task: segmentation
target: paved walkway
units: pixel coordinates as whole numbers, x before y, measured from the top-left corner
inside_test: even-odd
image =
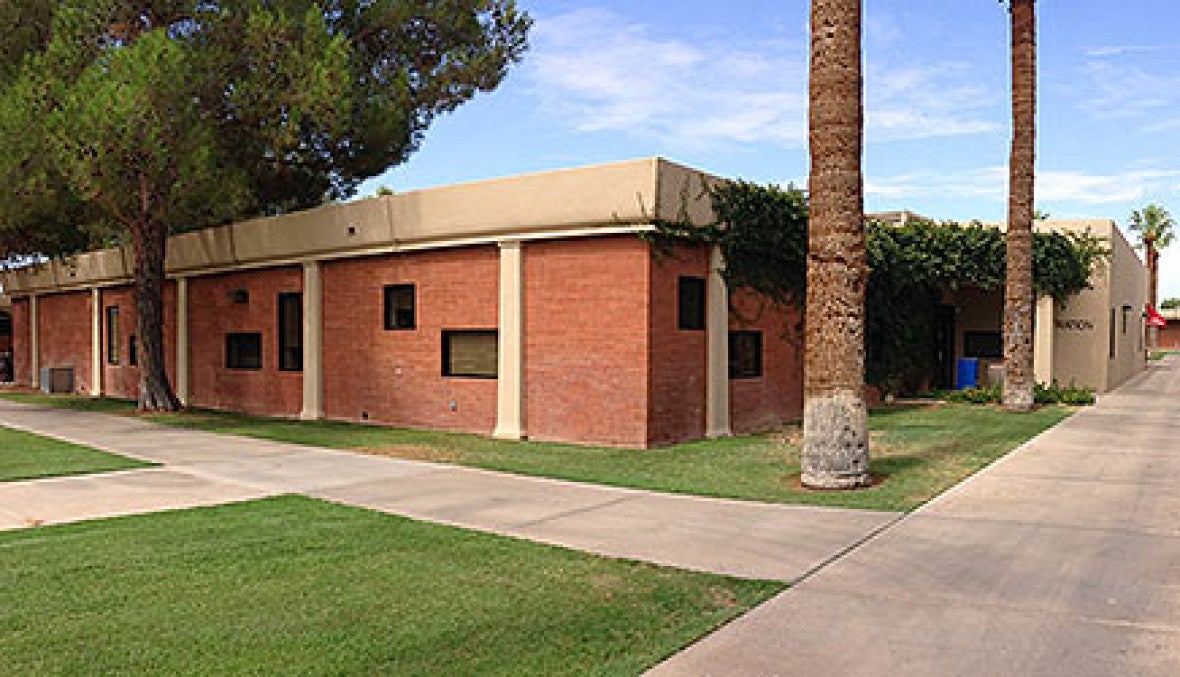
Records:
[[[918,512],[912,514],[796,586],[655,669],[655,675],[1180,675],[1180,398],[1180,360],[1170,358],[1143,376]]]
[[[430,521],[514,536],[612,556],[746,577],[794,581],[898,518],[895,514],[754,503],[681,496],[542,479],[430,463],[401,460],[164,427],[134,418],[41,408],[0,400],[0,424],[164,465],[160,468],[28,482],[0,483],[0,529],[244,500],[277,494],[296,493]]]

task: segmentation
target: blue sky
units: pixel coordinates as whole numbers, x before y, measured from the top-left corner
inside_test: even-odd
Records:
[[[718,174],[763,182],[806,183],[806,79],[808,3],[804,0],[660,0],[628,1],[520,0],[536,21],[530,52],[496,92],[482,96],[435,123],[415,157],[361,188],[366,194],[383,184],[399,191],[521,173],[658,155]],[[866,94],[866,197],[868,210],[911,209],[938,219],[1004,219],[1009,126],[1007,14],[995,0],[867,0],[865,30]],[[1040,83],[1038,159],[1038,207],[1056,217],[1112,218],[1125,225],[1131,210],[1154,200],[1180,214],[1180,39],[1175,33],[1180,11],[1174,0],[1043,0],[1039,3]],[[1180,247],[1178,243],[1163,259],[1160,296],[1180,296]]]

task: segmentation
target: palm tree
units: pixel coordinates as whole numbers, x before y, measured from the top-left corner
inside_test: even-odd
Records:
[[[864,395],[866,255],[863,204],[862,148],[863,144],[863,85],[861,55],[862,0],[812,0],[809,114],[811,164],[809,182],[810,208],[807,266],[804,434],[801,482],[808,487],[826,489],[849,489],[870,484],[867,415]]]
[[[1132,211],[1130,229],[1139,234],[1139,246],[1144,249],[1150,278],[1149,303],[1154,307],[1158,304],[1158,264],[1160,252],[1172,244],[1175,236],[1174,229],[1175,223],[1169,212],[1160,205],[1151,204],[1140,210]]]
[[[1007,272],[1003,321],[1005,370],[1003,401],[1005,408],[1016,411],[1028,411],[1034,405],[1033,330],[1034,293],[1032,268],[1035,166],[1035,129],[1037,84],[1035,0],[1008,0],[1011,19],[1012,99],[1013,129],[1010,161],[1009,206],[1007,240]]]

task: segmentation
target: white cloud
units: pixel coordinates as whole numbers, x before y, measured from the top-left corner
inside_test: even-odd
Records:
[[[1072,170],[1042,171],[1037,174],[1036,198],[1039,204],[1060,203],[1084,206],[1109,205],[1141,201],[1154,195],[1177,192],[1180,169],[1138,169],[1109,174],[1094,174]],[[892,177],[872,177],[866,180],[867,195],[893,200],[904,200],[944,198],[1006,199],[1008,171],[1006,166],[991,166],[948,172],[921,171]]]
[[[1180,45],[1107,45],[1088,48],[1083,52],[1088,56],[1093,57],[1104,57],[1121,56],[1132,53],[1148,53],[1157,52],[1176,51],[1180,50]]]
[[[804,34],[795,43],[770,34],[761,38],[731,35],[720,41],[693,42],[661,34],[646,25],[631,23],[616,13],[601,9],[582,9],[537,21],[527,71],[543,107],[577,130],[625,132],[657,137],[678,145],[747,144],[768,143],[797,147],[806,143],[807,87],[807,47]],[[900,68],[870,63],[867,72],[866,135],[868,142],[982,133],[999,127],[983,113],[990,104],[979,88],[968,84],[971,70],[961,63]]]

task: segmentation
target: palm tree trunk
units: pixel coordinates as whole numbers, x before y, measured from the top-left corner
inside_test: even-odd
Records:
[[[1010,162],[1010,186],[1007,243],[1007,280],[1005,291],[1004,328],[1005,382],[1003,397],[1004,406],[1009,410],[1024,411],[1031,409],[1034,403],[1033,336],[1033,311],[1034,303],[1032,262],[1035,167],[1036,67],[1036,37],[1035,0],[1011,0],[1010,6],[1012,26],[1012,96],[1013,132]]]
[[[866,255],[863,204],[862,148],[863,144],[863,85],[861,61],[862,0],[811,0],[810,127],[810,216],[807,269],[804,435],[801,482],[808,488],[845,489],[870,485],[866,404],[864,400]]]

